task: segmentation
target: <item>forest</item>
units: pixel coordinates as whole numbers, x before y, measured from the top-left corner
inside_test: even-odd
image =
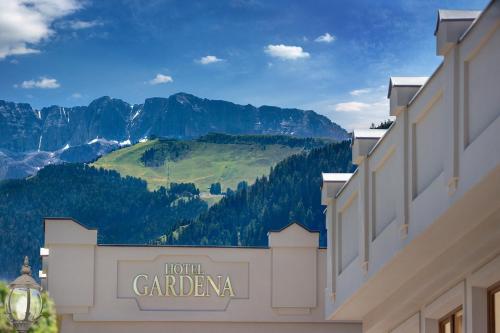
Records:
[[[258,178],[254,184],[229,193],[217,204],[211,207],[207,212],[192,220],[187,219],[181,220],[164,236],[155,241],[161,244],[207,245],[262,246],[267,245],[267,233],[272,230],[278,230],[292,222],[298,222],[310,229],[320,231],[320,242],[321,246],[326,246],[325,218],[323,212],[324,208],[321,204],[321,196],[322,172],[352,172],[354,168],[351,162],[351,153],[350,142],[346,142],[330,144],[323,147],[289,157],[272,168],[269,177]]]
[[[191,184],[174,184],[168,189],[162,187],[155,191],[148,191],[146,182],[137,178],[121,177],[117,172],[91,167],[81,164],[65,164],[61,165],[50,165],[39,171],[37,175],[26,179],[4,181],[0,183],[0,250],[1,279],[9,279],[17,275],[22,258],[26,255],[33,259],[33,271],[37,272],[39,268],[38,254],[39,248],[43,246],[43,217],[71,217],[90,228],[98,228],[98,243],[112,243],[143,244],[167,230],[179,220],[194,218],[207,209],[207,204],[199,198],[197,189]]]
[[[152,147],[144,151],[140,158],[140,160],[144,166],[149,167],[159,167],[165,164],[166,161],[176,161],[184,156],[190,149],[190,147],[188,143],[171,139],[159,139]]]

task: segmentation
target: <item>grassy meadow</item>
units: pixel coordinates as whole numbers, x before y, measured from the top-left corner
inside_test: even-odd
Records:
[[[207,192],[212,183],[220,182],[224,192],[229,187],[234,190],[239,182],[245,180],[251,185],[257,177],[269,174],[270,168],[290,155],[301,152],[304,148],[298,147],[291,147],[275,144],[266,145],[256,144],[222,144],[192,141],[186,141],[190,147],[186,155],[175,161],[167,161],[164,165],[157,167],[146,167],[140,160],[143,153],[158,141],[152,140],[121,149],[111,153],[97,160],[93,165],[101,168],[116,170],[123,176],[127,175],[141,178],[147,181],[149,189],[153,190],[163,186],[168,186],[170,182],[183,183],[194,183],[200,190],[202,198],[210,204],[219,200],[221,196],[212,196]]]

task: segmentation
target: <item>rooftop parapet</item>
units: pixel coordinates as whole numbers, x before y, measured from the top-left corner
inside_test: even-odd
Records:
[[[359,165],[377,143],[385,134],[388,131],[384,129],[363,129],[359,130],[353,130],[352,147],[352,164]]]
[[[436,55],[444,55],[458,42],[460,38],[476,18],[480,15],[481,11],[461,10],[439,10],[437,19],[436,28],[434,33],[436,37]]]
[[[398,116],[423,85],[428,81],[428,77],[390,77],[388,96],[390,100],[390,116]]]
[[[323,181],[322,190],[321,201],[323,205],[327,205],[329,199],[334,199],[338,192],[351,177],[353,173],[322,173],[322,177]]]

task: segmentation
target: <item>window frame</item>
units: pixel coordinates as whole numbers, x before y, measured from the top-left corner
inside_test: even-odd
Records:
[[[487,307],[488,311],[487,312],[488,318],[487,322],[488,326],[488,333],[495,333],[495,298],[495,294],[499,292],[500,292],[500,281],[490,286],[487,290]],[[500,307],[500,304],[496,305]]]
[[[461,310],[462,312],[462,317],[463,315],[463,307],[461,304],[460,306],[456,308],[443,317],[438,321],[439,325],[439,333],[445,333],[445,325],[450,322],[450,329],[451,333],[456,333],[455,330],[456,325],[457,315]]]

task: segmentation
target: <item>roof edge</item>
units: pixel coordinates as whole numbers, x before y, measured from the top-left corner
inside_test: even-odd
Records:
[[[302,223],[298,221],[294,221],[290,222],[284,226],[278,229],[273,229],[268,231],[268,235],[270,233],[278,233],[290,227],[295,224],[302,228],[306,231],[311,233],[315,233],[319,234],[321,232],[318,230],[314,230],[308,227]]]
[[[438,12],[436,24],[434,32],[434,36],[436,36],[439,29],[440,22],[445,21],[473,21],[477,19],[480,15],[483,12],[479,10],[453,10],[439,9]],[[470,13],[468,14],[474,13],[474,16],[455,17],[453,18],[442,18],[441,12],[442,13],[446,11],[461,12],[466,13]]]

